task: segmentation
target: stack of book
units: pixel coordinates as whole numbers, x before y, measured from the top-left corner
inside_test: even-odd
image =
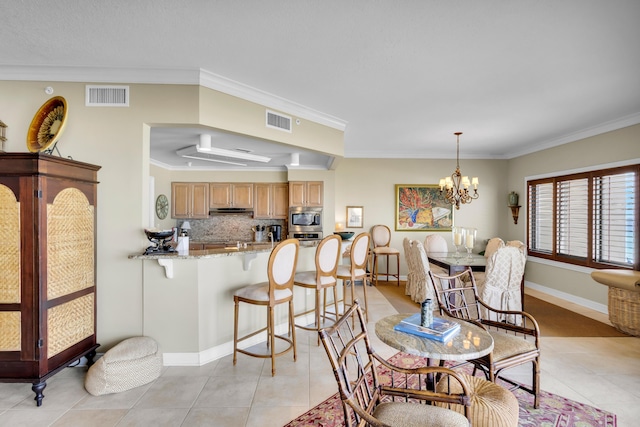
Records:
[[[421,326],[421,316],[419,312],[413,315],[404,319],[394,327],[394,330],[407,333],[426,338],[442,342],[447,342],[460,331],[460,324],[456,322],[438,317],[434,316],[432,324],[427,327]]]

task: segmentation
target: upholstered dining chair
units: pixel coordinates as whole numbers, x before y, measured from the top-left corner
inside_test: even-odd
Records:
[[[326,237],[320,242],[316,249],[315,260],[315,270],[296,272],[294,278],[294,286],[298,286],[304,289],[309,289],[314,290],[315,298],[315,303],[314,308],[301,313],[295,314],[295,318],[314,313],[314,321],[313,325],[296,323],[296,327],[306,330],[319,331],[327,320],[326,301],[327,301],[326,294],[330,288],[333,292],[333,302],[335,309],[335,313],[338,313],[338,303],[336,291],[337,277],[337,269],[340,256],[341,236],[334,234]],[[323,297],[321,306],[321,293]],[[318,345],[320,344],[318,335]],[[332,322],[335,321],[335,316]]]
[[[384,256],[386,259],[386,273],[379,275],[385,275],[388,282],[390,276],[397,279],[397,286],[400,286],[400,252],[398,249],[390,247],[391,232],[388,226],[380,224],[372,227],[371,235],[373,246],[372,250],[373,262],[373,272],[374,284],[377,285],[379,273],[378,270],[378,262],[380,257]],[[389,265],[390,257],[396,257],[396,274],[391,274]]]
[[[522,253],[526,254],[526,246],[522,241],[518,240],[510,240],[512,241],[507,241],[505,245],[507,246],[514,247],[518,248]]]
[[[403,240],[403,249],[405,260],[407,267],[407,277],[405,285],[405,295],[412,295],[414,282],[415,282],[414,276],[416,271],[413,260],[411,254],[410,247],[411,249],[412,240],[405,237]]]
[[[430,266],[424,246],[420,241],[416,240],[411,242],[410,251],[411,257],[415,268],[414,275],[414,282],[413,291],[411,295],[413,302],[422,303],[426,298],[434,299],[433,287],[429,276]]]
[[[320,337],[330,361],[340,394],[346,427],[383,426],[403,427],[420,426],[469,426],[469,409],[472,393],[463,375],[447,368],[436,366],[409,369],[397,367],[378,356],[372,346],[361,307],[356,300],[340,319],[331,327],[319,331]],[[437,392],[426,389],[428,375],[440,377],[439,384],[445,384],[449,386]],[[444,407],[436,406],[435,402],[441,405],[461,405],[464,415]],[[394,378],[389,382],[381,383],[384,378]],[[450,392],[455,386],[458,393]],[[380,375],[380,369],[384,370],[384,375]],[[428,401],[432,404],[420,404]]]
[[[371,239],[371,235],[367,231],[357,235],[354,239],[350,249],[350,265],[339,265],[337,271],[337,278],[342,280],[343,284],[343,301],[344,310],[355,301],[355,289],[356,281],[362,281],[363,286],[364,304],[364,308],[365,316],[368,318],[367,282],[369,278],[369,274],[367,270],[369,255],[369,248]],[[350,286],[351,292],[351,302],[347,303],[347,288]]]
[[[491,307],[506,311],[522,311],[522,282],[526,261],[526,256],[517,246],[505,246],[493,253],[485,273],[485,280],[483,284],[477,286],[480,298]],[[514,324],[518,324],[522,317],[512,314],[506,315],[484,310],[484,317],[492,320],[503,321]]]
[[[503,380],[534,395],[534,407],[539,408],[540,380],[540,334],[539,327],[534,317],[525,312],[500,310],[492,307],[479,298],[474,277],[470,268],[452,276],[440,275],[431,271],[430,274],[441,313],[478,324],[487,330],[494,340],[494,350],[486,356],[470,361],[477,369],[481,369],[489,380],[493,382],[499,377]],[[513,381],[500,375],[503,370],[532,362],[532,386],[528,387]],[[497,316],[517,316],[519,325],[504,322],[491,319]],[[470,276],[470,281],[465,283],[462,279],[466,275]]]
[[[293,290],[294,276],[298,258],[299,244],[298,239],[287,239],[278,244],[270,253],[267,270],[268,282],[253,284],[237,290],[234,294],[234,341],[233,364],[236,365],[238,352],[260,358],[271,358],[272,376],[276,374],[275,358],[292,350],[294,362],[297,357],[295,331],[293,299]],[[242,337],[238,337],[240,302],[252,305],[267,306],[267,327],[247,334]],[[266,345],[269,352],[261,353],[238,348],[239,343],[264,331],[268,331]],[[276,334],[276,330],[274,311],[275,305],[288,303],[288,328],[290,337]],[[276,338],[288,343],[287,347],[276,353]]]
[[[431,253],[448,253],[448,245],[445,238],[439,234],[431,234],[426,236],[424,243],[424,248],[427,255]],[[440,273],[447,273],[448,271],[441,267],[431,263],[430,265],[430,269]]]
[[[489,240],[486,247],[484,252],[484,256],[487,260],[487,264],[485,272],[474,272],[474,275],[477,285],[480,286],[485,282],[486,278],[486,271],[490,269],[491,257],[499,248],[505,247],[505,243],[502,239],[498,237],[494,237]],[[464,280],[469,281],[469,277],[465,277]]]

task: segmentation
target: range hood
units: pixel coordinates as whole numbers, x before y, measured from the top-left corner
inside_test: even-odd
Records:
[[[247,208],[240,208],[227,207],[223,208],[214,208],[210,209],[209,214],[210,216],[221,215],[233,215],[237,214],[253,216],[253,209]]]

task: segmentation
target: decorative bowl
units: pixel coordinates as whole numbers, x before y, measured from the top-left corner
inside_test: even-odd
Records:
[[[343,232],[335,232],[333,233],[339,235],[342,239],[343,240],[347,240],[354,236],[354,232],[350,232],[347,231]]]

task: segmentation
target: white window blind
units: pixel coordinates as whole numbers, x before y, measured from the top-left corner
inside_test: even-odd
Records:
[[[638,236],[640,232],[640,203],[639,199],[640,173],[640,165],[622,167],[535,180],[527,182],[528,190],[528,240],[527,244],[530,255],[596,268],[618,267],[640,269],[640,242]]]
[[[594,178],[593,198],[594,202],[593,209],[593,226],[594,230],[593,249],[595,261],[623,265],[633,265],[634,257],[634,223],[637,219],[635,210],[636,200],[635,182],[636,174],[631,172],[599,176]]]

